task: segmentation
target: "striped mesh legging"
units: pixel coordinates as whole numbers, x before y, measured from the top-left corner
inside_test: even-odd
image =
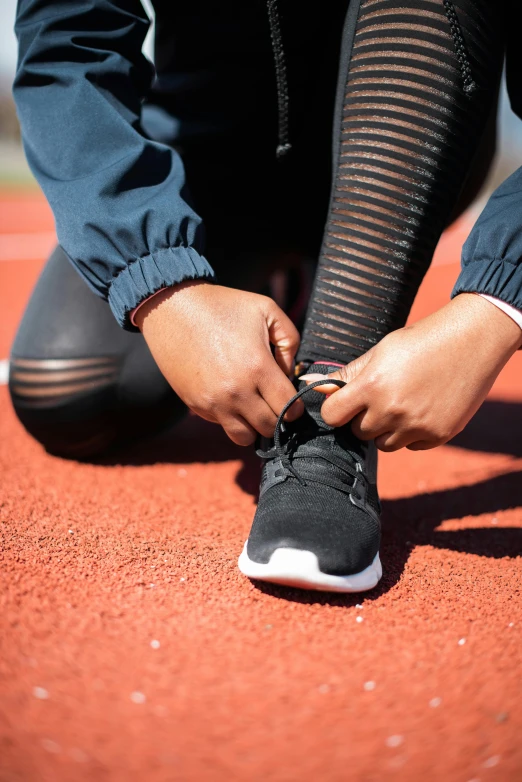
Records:
[[[345,27],[336,110],[332,196],[314,289],[309,308],[298,361],[325,359],[347,362],[367,351],[389,332],[404,325],[419,286],[430,263],[438,238],[446,225],[457,200],[494,101],[503,61],[503,0],[356,0],[352,0]]]

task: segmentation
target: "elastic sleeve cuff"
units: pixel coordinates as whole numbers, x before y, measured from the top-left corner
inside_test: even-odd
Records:
[[[507,260],[494,260],[481,261],[474,260],[463,266],[451,295],[451,299],[461,293],[479,293],[486,294],[502,301],[518,310],[522,310],[522,263],[515,264]]]
[[[125,330],[139,331],[131,322],[130,315],[141,302],[162,289],[189,280],[202,279],[215,280],[215,275],[207,260],[191,247],[169,247],[158,251],[129,263],[113,280],[109,289],[108,302],[117,321]]]

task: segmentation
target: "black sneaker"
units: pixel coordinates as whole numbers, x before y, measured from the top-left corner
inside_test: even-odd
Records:
[[[344,382],[323,380],[310,384],[300,383],[298,392],[282,411],[276,426],[273,441],[263,440],[257,453],[266,461],[262,473],[259,502],[250,535],[238,562],[241,572],[250,578],[316,590],[339,592],[357,592],[372,589],[383,575],[379,556],[380,536],[380,505],[376,486],[377,452],[374,442],[366,443],[354,437],[349,424],[335,429],[326,425],[319,412],[325,396],[312,389],[328,382],[341,386]],[[291,423],[282,422],[286,410],[302,395],[306,413],[296,421]],[[317,363],[307,371],[327,374],[336,371],[338,367]]]

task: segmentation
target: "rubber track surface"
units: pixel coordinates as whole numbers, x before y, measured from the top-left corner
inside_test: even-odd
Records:
[[[380,476],[384,507],[383,582],[374,592],[356,597],[328,596],[254,585],[240,575],[235,565],[254,512],[258,467],[250,453],[232,446],[216,427],[190,418],[165,438],[102,464],[80,464],[51,457],[26,435],[12,413],[5,386],[0,391],[0,780],[12,782],[174,782],[276,781],[377,782],[385,781],[512,782],[522,779],[522,609],[521,605],[522,501],[522,355],[515,356],[471,425],[453,444],[427,453],[402,452],[382,457]],[[5,260],[0,265],[0,297],[4,345],[9,340],[42,260]],[[416,305],[415,318],[445,302],[457,271],[459,232],[447,235]],[[2,231],[50,231],[53,226],[42,200],[34,197],[29,210],[20,197]]]

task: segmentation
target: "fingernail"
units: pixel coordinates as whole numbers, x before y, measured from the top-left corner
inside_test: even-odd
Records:
[[[313,382],[321,380],[327,378],[327,375],[313,373],[311,374],[306,374],[299,377],[299,381],[303,380],[307,382]]]

